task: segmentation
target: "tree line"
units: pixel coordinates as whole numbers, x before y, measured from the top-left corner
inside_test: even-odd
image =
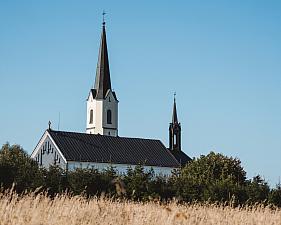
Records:
[[[12,188],[19,193],[38,190],[45,191],[48,195],[53,196],[57,194],[66,192],[73,195],[83,195],[88,197],[104,195],[113,198],[122,198],[135,201],[147,201],[151,200],[164,201],[175,200],[179,202],[202,202],[231,204],[235,206],[240,205],[251,205],[259,203],[272,206],[281,207],[281,185],[277,184],[275,188],[270,188],[267,182],[258,175],[251,179],[247,179],[245,170],[243,168],[239,159],[212,152],[205,156],[203,155],[198,158],[194,159],[184,167],[174,171],[170,177],[156,176],[153,170],[145,171],[143,166],[139,165],[134,168],[128,167],[126,174],[121,175],[117,173],[114,167],[110,166],[101,172],[96,169],[78,169],[71,171],[66,171],[56,166],[52,166],[48,169],[40,168],[36,162],[18,145],[9,145],[8,143],[3,145],[0,151],[0,181],[1,189],[3,190]]]

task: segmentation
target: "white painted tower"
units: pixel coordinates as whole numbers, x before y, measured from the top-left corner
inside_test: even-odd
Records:
[[[103,22],[101,38],[101,42],[99,52],[96,74],[95,83],[93,89],[91,89],[87,99],[87,124],[86,133],[93,134],[98,134],[112,136],[118,136],[118,101],[115,92],[112,91],[111,86],[109,64],[107,46],[106,37],[105,22]]]

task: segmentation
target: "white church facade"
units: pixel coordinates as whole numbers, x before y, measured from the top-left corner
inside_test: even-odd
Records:
[[[191,160],[181,149],[181,125],[178,121],[175,99],[174,101],[172,121],[169,128],[169,148],[166,148],[160,140],[137,138],[120,137],[118,134],[118,101],[116,93],[112,90],[111,84],[106,37],[105,23],[103,23],[99,53],[94,86],[89,92],[87,100],[86,132],[82,133],[52,130],[49,123],[49,128],[45,131],[31,155],[32,158],[37,161],[40,166],[47,168],[51,165],[57,165],[66,170],[74,170],[77,168],[95,168],[102,171],[112,165],[117,172],[122,174],[126,172],[129,166],[133,168],[139,164],[143,165],[145,170],[150,170],[152,167],[156,175],[171,175],[172,171],[184,165]]]

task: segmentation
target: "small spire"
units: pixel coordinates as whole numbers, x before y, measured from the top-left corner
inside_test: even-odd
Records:
[[[174,102],[173,111],[172,122],[173,124],[177,124],[178,122],[177,114],[176,103],[176,91],[174,94]]]
[[[51,130],[51,121],[49,121],[48,124],[48,129]]]

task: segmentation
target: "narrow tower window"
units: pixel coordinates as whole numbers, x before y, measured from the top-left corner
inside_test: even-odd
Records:
[[[107,110],[107,124],[112,124],[112,111],[111,110]]]
[[[93,122],[93,110],[91,108],[90,113],[90,119],[89,123],[92,124]]]

